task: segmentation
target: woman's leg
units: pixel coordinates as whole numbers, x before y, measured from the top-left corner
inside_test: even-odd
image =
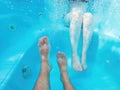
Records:
[[[48,42],[48,38],[46,37],[42,37],[44,38],[41,38],[38,44],[40,50],[41,58],[41,65],[42,65],[40,74],[35,87],[34,89],[37,90],[49,90],[50,89],[49,82],[49,68],[48,57],[49,49]]]
[[[77,51],[78,47],[79,40],[80,36],[81,28],[82,18],[82,14],[81,13],[77,11],[77,9],[73,10],[75,11],[72,11],[71,15],[72,13],[71,17],[70,24],[70,37],[72,49],[72,60],[73,68],[78,71],[82,71],[82,69],[79,59]]]
[[[89,45],[90,39],[91,41],[92,31],[92,25],[93,17],[91,13],[85,13],[83,17],[83,42],[82,55],[82,68],[85,69],[87,68],[86,59],[86,53]]]
[[[74,90],[74,89],[71,83],[70,82],[67,72],[67,64],[66,57],[64,53],[59,53],[57,54],[58,62],[60,68],[62,79],[62,80],[64,87],[65,90]]]

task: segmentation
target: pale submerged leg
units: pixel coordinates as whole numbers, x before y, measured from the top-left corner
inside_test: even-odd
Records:
[[[87,68],[86,59],[86,55],[89,44],[91,39],[92,33],[92,25],[93,17],[91,13],[85,13],[83,17],[83,42],[82,55],[82,68],[85,69]]]
[[[74,9],[71,14],[70,27],[70,37],[72,49],[72,60],[73,68],[78,71],[82,71],[82,68],[79,60],[77,51],[78,47],[79,40],[80,36],[81,28],[82,19],[82,15],[80,10]]]

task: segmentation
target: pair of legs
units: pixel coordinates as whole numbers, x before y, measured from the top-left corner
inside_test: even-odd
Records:
[[[49,47],[48,38],[46,37],[42,37],[44,38],[41,38],[38,44],[40,50],[41,58],[41,65],[42,65],[40,74],[35,87],[34,89],[37,90],[50,90],[49,81],[49,72],[50,74],[49,63],[48,59]],[[70,82],[69,79],[66,68],[67,67],[67,63],[65,54],[63,53],[59,53],[61,52],[57,53],[58,64],[60,68],[62,79],[62,80],[65,90],[74,90],[73,87]]]
[[[91,13],[85,13],[82,17],[82,10],[78,8],[72,8],[71,12],[66,15],[66,19],[69,20],[70,20],[70,37],[72,49],[72,60],[73,68],[78,71],[81,71],[87,68],[86,59],[86,54],[89,44],[92,34],[91,26],[92,22],[92,19],[93,17]],[[82,50],[81,63],[79,60],[78,54],[77,49],[78,51],[78,46],[81,30],[83,30],[82,33],[83,31],[82,36],[83,34],[83,41]],[[80,28],[83,27],[82,29]]]

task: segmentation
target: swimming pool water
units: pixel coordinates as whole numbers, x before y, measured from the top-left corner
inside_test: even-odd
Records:
[[[94,2],[90,2],[89,5],[88,11],[92,12],[94,16],[93,31],[94,31],[90,45],[87,53],[88,69],[82,72],[77,72],[72,69],[71,64],[71,47],[69,37],[69,28],[64,25],[63,15],[67,13],[69,9],[67,6],[67,0],[63,0],[66,1],[61,3],[57,0],[35,0],[37,1],[31,0],[22,0],[18,2],[17,0],[0,0],[0,31],[1,29],[0,36],[0,90],[33,90],[34,86],[39,74],[40,70],[40,65],[39,61],[40,57],[37,45],[39,38],[45,35],[49,37],[49,40],[51,44],[50,53],[50,64],[52,65],[52,69],[50,75],[50,80],[51,90],[63,90],[63,86],[60,80],[60,75],[59,68],[56,61],[56,54],[58,51],[62,51],[66,53],[68,60],[68,73],[71,81],[76,90],[120,90],[120,78],[119,80],[120,72],[120,26],[119,18],[120,16],[120,9],[119,0],[111,0],[113,1],[105,0],[94,0]],[[81,52],[81,41],[80,39],[79,50],[79,56]],[[27,69],[27,73],[23,72]]]

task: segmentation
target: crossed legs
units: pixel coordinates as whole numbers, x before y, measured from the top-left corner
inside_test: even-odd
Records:
[[[41,38],[38,44],[40,50],[41,58],[41,65],[42,63],[41,71],[39,76],[38,81],[37,81],[34,89],[37,90],[50,90],[49,79],[49,71],[50,73],[49,66],[48,55],[49,51],[48,38],[46,37],[42,37],[44,38]],[[62,80],[65,90],[74,90],[73,87],[70,82],[68,76],[66,68],[67,67],[66,58],[65,54],[64,53],[60,53],[60,52],[57,54],[58,64],[60,68],[62,79]]]

